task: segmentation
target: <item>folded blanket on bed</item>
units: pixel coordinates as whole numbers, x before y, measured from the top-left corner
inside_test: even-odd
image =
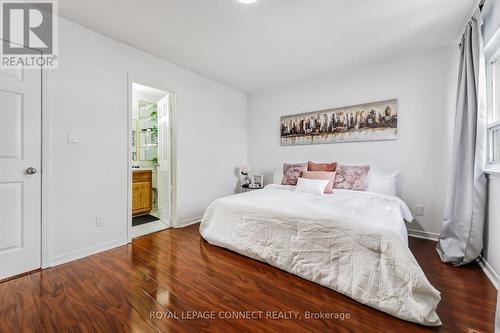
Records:
[[[339,292],[357,301],[402,319],[429,326],[437,326],[442,323],[435,311],[441,295],[429,282],[407,246],[407,234],[403,219],[411,221],[413,217],[404,202],[396,197],[367,192],[335,190],[333,194],[323,196],[293,192],[293,186],[271,185],[263,190],[245,193],[219,199],[213,202],[207,210],[200,226],[201,235],[211,244],[223,247],[274,266]]]

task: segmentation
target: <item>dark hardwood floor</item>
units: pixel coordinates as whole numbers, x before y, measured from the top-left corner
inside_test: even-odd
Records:
[[[493,332],[496,290],[476,265],[459,268],[440,263],[432,241],[410,239],[410,247],[431,283],[443,293],[438,312],[444,324],[441,328],[428,328],[400,320],[358,303],[333,291],[262,263],[210,245],[200,237],[197,224],[183,229],[168,230],[139,238],[131,244],[63,265],[0,283],[0,332],[244,332],[425,332],[429,331],[450,332],[467,332],[471,329],[481,332]],[[306,319],[307,311],[317,315],[328,313],[343,313],[347,317],[332,319],[320,318]]]

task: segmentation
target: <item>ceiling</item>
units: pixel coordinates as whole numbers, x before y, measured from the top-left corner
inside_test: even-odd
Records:
[[[262,0],[247,6],[234,0],[84,0],[64,0],[59,2],[59,11],[62,16],[86,27],[246,93],[254,92],[325,76],[339,70],[415,51],[457,44],[461,33],[476,4],[475,0]]]
[[[167,92],[150,87],[142,85],[137,83],[132,83],[132,88],[133,92],[138,92],[146,94],[150,97],[152,101],[157,102],[159,101],[167,95],[168,95],[168,92]]]

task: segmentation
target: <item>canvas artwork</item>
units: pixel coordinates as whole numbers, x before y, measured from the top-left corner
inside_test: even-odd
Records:
[[[295,115],[285,116],[281,117],[280,125],[281,145],[286,146],[290,145],[315,144],[360,141],[385,140],[392,140],[397,139],[398,131],[398,106],[397,99],[383,101],[338,108]]]

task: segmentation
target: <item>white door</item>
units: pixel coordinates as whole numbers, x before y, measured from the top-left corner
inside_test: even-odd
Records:
[[[171,222],[169,219],[170,215],[171,195],[171,179],[170,175],[171,153],[170,148],[171,144],[170,139],[170,95],[167,95],[158,102],[158,181],[158,211],[160,220],[169,226],[171,226]]]
[[[2,279],[40,268],[41,262],[41,146],[41,71],[34,69],[0,70],[0,279]]]

